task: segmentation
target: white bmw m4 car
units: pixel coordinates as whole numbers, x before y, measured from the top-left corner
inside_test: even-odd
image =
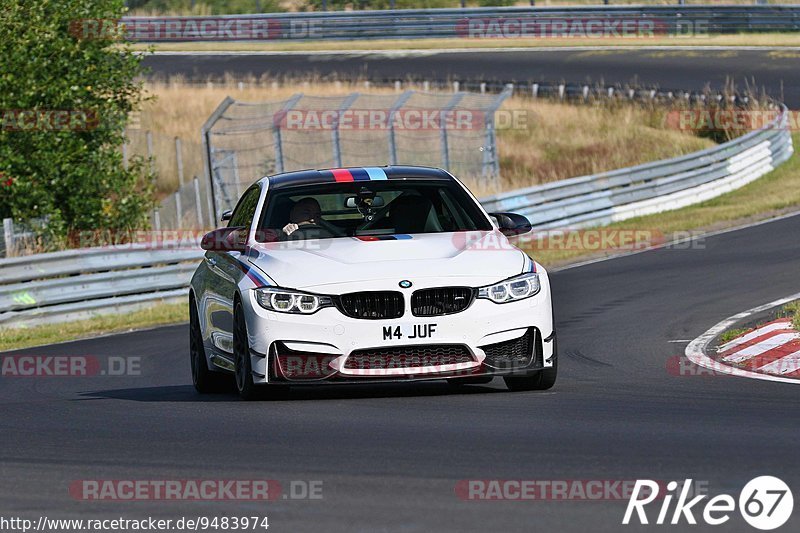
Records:
[[[239,394],[246,399],[268,396],[291,386],[447,380],[454,384],[486,383],[500,376],[511,390],[540,390],[552,387],[557,376],[557,351],[549,281],[547,271],[508,241],[508,237],[532,230],[526,218],[510,213],[487,214],[472,194],[458,179],[442,169],[404,166],[296,171],[263,178],[246,190],[233,211],[222,214],[228,225],[208,233],[201,242],[206,256],[192,277],[189,300],[191,364],[194,387],[201,393],[219,390],[234,379]]]

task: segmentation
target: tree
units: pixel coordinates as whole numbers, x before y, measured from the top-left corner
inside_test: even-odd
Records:
[[[146,226],[146,214],[153,204],[152,181],[141,160],[134,160],[127,170],[123,166],[121,151],[126,120],[142,101],[141,57],[134,54],[129,45],[106,34],[86,32],[84,20],[102,20],[105,28],[112,27],[124,12],[124,0],[0,0],[0,175],[0,216],[18,219],[45,218],[48,233],[55,238],[64,238],[69,230],[123,230]]]

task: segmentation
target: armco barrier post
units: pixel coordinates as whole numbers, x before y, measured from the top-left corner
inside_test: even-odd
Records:
[[[3,221],[3,232],[5,243],[6,253],[5,251],[7,257],[10,257],[14,255],[14,230],[13,219],[9,218],[5,218]]]

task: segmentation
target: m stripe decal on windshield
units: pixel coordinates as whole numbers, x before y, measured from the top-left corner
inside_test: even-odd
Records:
[[[350,171],[346,169],[332,169],[330,172],[332,173],[336,182],[350,182],[354,181],[354,178]]]
[[[350,172],[355,181],[368,181],[371,179],[366,169],[360,168],[350,169]]]
[[[322,171],[323,175],[332,176],[335,181],[343,183],[359,181],[387,180],[388,178],[384,170],[378,167],[367,167],[363,168],[352,168],[346,169],[344,168]]]
[[[375,167],[368,167],[363,169],[368,175],[370,180],[386,180],[387,176],[383,169]]]

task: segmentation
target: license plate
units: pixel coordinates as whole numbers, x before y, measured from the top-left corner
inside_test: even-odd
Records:
[[[404,340],[427,339],[435,337],[438,326],[436,323],[424,323],[420,324],[400,324],[386,325],[382,326],[382,337],[384,341],[399,341]]]

